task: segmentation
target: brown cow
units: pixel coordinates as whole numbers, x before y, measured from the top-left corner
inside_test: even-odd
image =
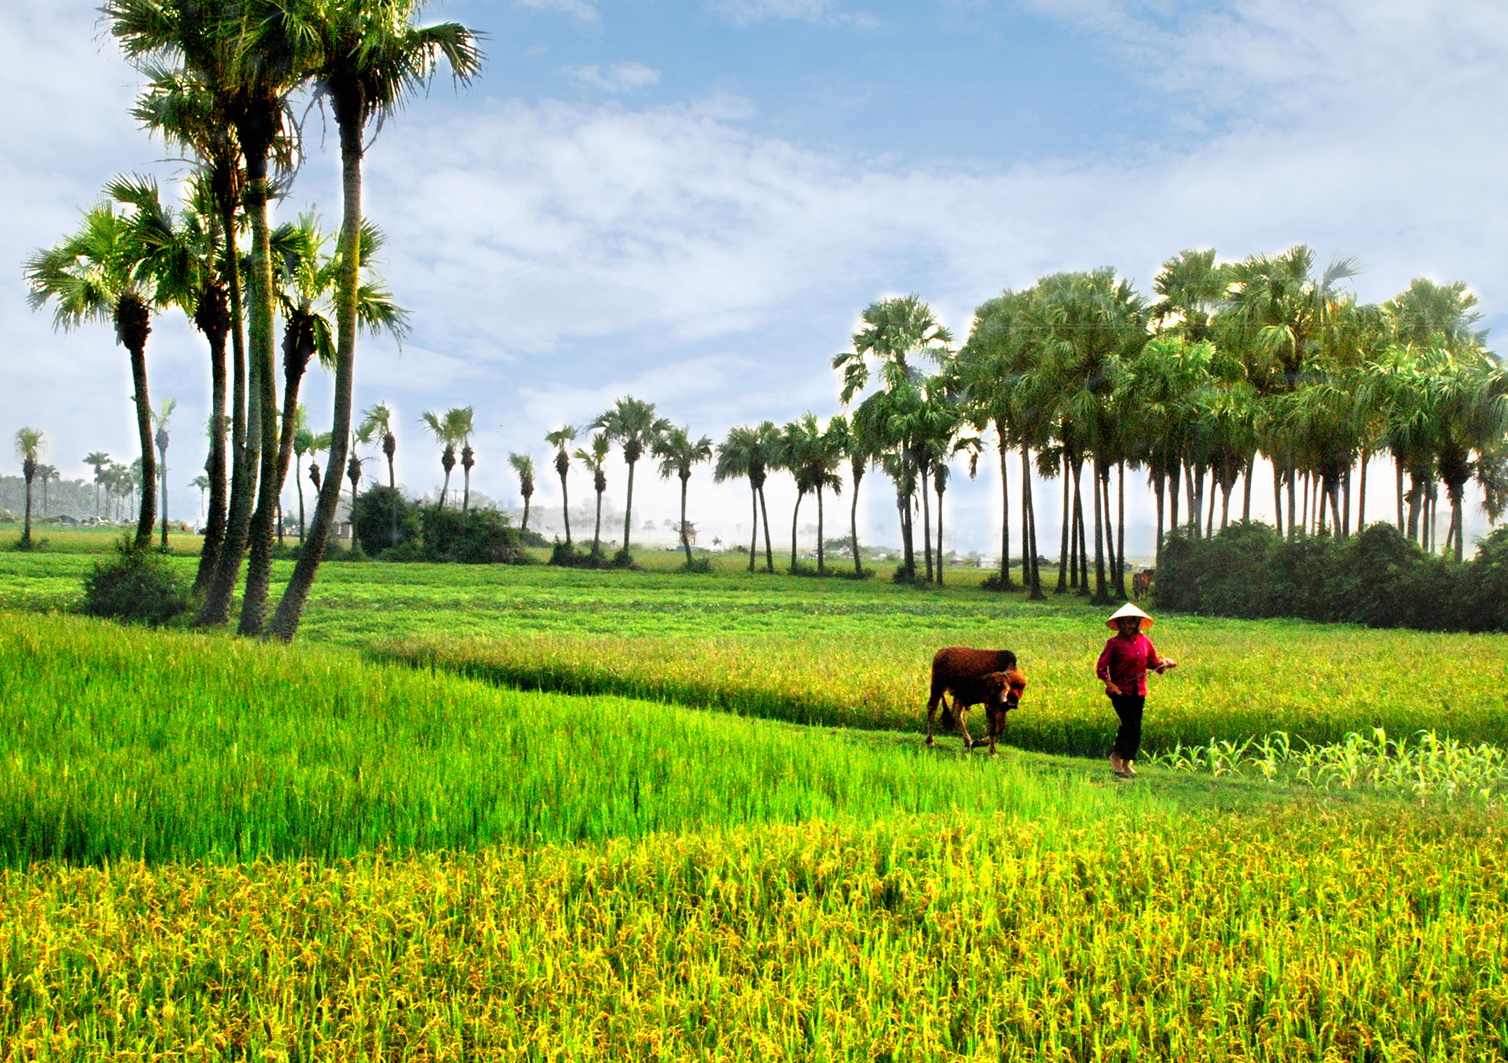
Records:
[[[1133,578],[1132,593],[1133,600],[1139,600],[1151,591],[1154,582],[1155,570],[1151,569],[1144,569],[1134,574]]]
[[[1018,705],[1027,680],[1016,668],[1017,661],[1014,653],[1006,650],[986,650],[961,647],[948,647],[937,651],[932,663],[930,699],[927,708],[927,745],[933,745],[933,727],[939,701],[945,710],[945,722],[951,716],[968,749],[973,744],[966,727],[966,714],[970,706],[981,703],[985,705],[989,726],[990,753],[994,754],[997,737],[1002,733],[1007,713]],[[945,693],[953,694],[953,705],[949,706]]]

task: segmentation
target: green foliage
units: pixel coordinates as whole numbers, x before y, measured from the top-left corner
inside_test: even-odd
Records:
[[[358,496],[354,510],[353,521],[355,540],[359,542],[367,555],[376,558],[391,548],[415,541],[420,536],[420,507],[402,497],[401,493],[387,486],[375,485]]]
[[[516,530],[509,525],[506,518],[494,509],[472,509],[464,516],[459,510],[430,506],[423,509],[420,517],[422,544],[425,558],[432,561],[471,564],[528,564],[531,560],[522,548]]]
[[[1165,540],[1154,593],[1158,606],[1193,613],[1250,618],[1294,617],[1308,620],[1444,631],[1508,631],[1508,610],[1502,605],[1508,585],[1508,535],[1501,530],[1485,541],[1477,558],[1465,565],[1423,552],[1389,524],[1377,522],[1347,541],[1299,534],[1287,540],[1265,524],[1237,522],[1211,539],[1193,538],[1180,529]]]
[[[79,610],[88,616],[160,625],[189,609],[189,587],[161,554],[135,545],[129,537],[124,537],[117,542],[115,559],[94,563],[93,572],[85,579],[83,601]]]
[[[878,820],[903,812],[1039,812],[1065,795],[1005,763],[929,757],[917,744],[898,752],[729,717],[613,698],[570,699],[501,691],[456,677],[362,662],[348,655],[206,639],[186,633],[124,634],[72,618],[0,618],[0,867],[23,868],[40,859],[91,865],[120,860],[250,860],[257,857],[348,857],[379,846],[401,851],[580,842],[675,831],[838,817]],[[1088,803],[1096,800],[1087,787],[1072,787]]]

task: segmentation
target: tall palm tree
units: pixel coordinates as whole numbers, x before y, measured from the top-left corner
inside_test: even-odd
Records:
[[[611,443],[603,432],[593,433],[590,443],[590,449],[578,448],[575,452],[575,457],[580,460],[592,471],[596,500],[596,515],[592,551],[593,560],[601,557],[600,542],[601,518],[603,495],[607,487],[605,463],[611,448]]]
[[[93,467],[95,475],[94,480],[96,488],[96,518],[100,515],[100,502],[99,495],[104,476],[105,470],[111,462],[110,456],[106,452],[94,451],[85,457],[84,462]]]
[[[293,439],[293,473],[299,501],[299,541],[301,545],[305,541],[306,521],[305,501],[302,486],[302,478],[299,474],[306,454],[312,454],[315,446],[316,435],[307,423],[307,407],[301,404],[297,409],[295,429]]]
[[[627,396],[615,400],[614,406],[600,414],[588,427],[603,430],[610,439],[621,447],[628,469],[623,556],[629,556],[632,522],[632,504],[635,464],[658,438],[671,428],[671,423],[665,418],[656,416],[655,405]]]
[[[168,512],[166,450],[169,444],[169,435],[167,428],[170,418],[177,405],[176,397],[163,400],[160,411],[152,415],[155,428],[154,441],[158,449],[160,462],[160,476],[162,508],[161,547],[165,552],[168,548]]]
[[[456,462],[456,447],[471,430],[471,408],[451,408],[440,415],[430,410],[423,412],[420,419],[438,444],[442,445],[441,463],[445,476],[439,505],[443,509],[447,495],[449,479]]]
[[[248,181],[235,119],[244,110],[248,86],[246,36],[239,32],[240,0],[108,0],[102,9],[127,57],[139,67],[148,82],[132,112],[151,132],[196,157],[214,207],[199,212],[215,221],[202,227],[206,253],[218,263],[219,285],[208,281],[194,310],[195,322],[210,342],[212,379],[211,510],[195,586],[207,591],[197,624],[225,623],[244,551],[255,487],[256,439],[248,436],[248,380],[239,251],[236,246]],[[230,482],[224,483],[225,378],[224,339],[227,328],[232,344]],[[292,138],[275,133],[273,155],[286,173],[295,150]]]
[[[660,459],[659,473],[663,480],[677,475],[681,483],[681,506],[680,539],[689,567],[693,561],[686,520],[688,484],[693,465],[712,460],[712,440],[705,435],[693,440],[688,426],[669,428],[653,442],[653,454]]]
[[[26,504],[22,538],[20,542],[20,549],[30,549],[32,544],[31,529],[32,501],[32,484],[38,468],[38,459],[45,446],[45,440],[42,431],[29,427],[23,427],[16,432],[14,439],[15,453],[21,461],[26,494]]]
[[[524,502],[524,509],[521,527],[523,531],[527,531],[531,498],[535,487],[535,469],[532,456],[514,452],[509,454],[508,462],[518,475],[520,482],[520,492]]]
[[[567,449],[568,444],[576,439],[576,429],[569,424],[547,434],[545,440],[547,444],[556,448],[554,464],[562,486],[562,504],[566,538],[565,543],[567,551],[571,550],[572,540],[569,519],[568,484],[567,479],[570,466],[570,456]]]
[[[29,303],[34,310],[55,300],[54,327],[67,332],[88,321],[112,322],[118,339],[130,355],[144,483],[136,534],[137,546],[149,545],[155,517],[156,464],[151,424],[152,411],[147,386],[145,347],[151,328],[151,306],[156,299],[155,280],[147,266],[152,257],[151,248],[141,239],[141,229],[127,212],[117,213],[108,201],[86,212],[81,229],[55,246],[32,255],[25,264]],[[167,214],[158,203],[156,223]]]
[[[755,571],[759,529],[759,501],[758,486],[755,482],[756,471],[762,483],[767,459],[761,448],[758,429],[745,425],[731,427],[723,442],[717,444],[714,468],[714,481],[720,483],[739,477],[748,477],[751,489],[751,542],[749,550],[749,572]]]
[[[894,421],[903,407],[915,404],[919,373],[911,359],[918,358],[939,365],[951,354],[952,334],[938,323],[931,309],[915,294],[875,301],[862,314],[863,326],[852,335],[852,350],[833,356],[832,367],[844,374],[840,398],[845,407],[870,384],[871,372],[870,360],[875,359],[883,390],[890,398],[884,421]],[[904,516],[914,489],[917,470],[915,455],[907,439],[898,439],[898,461],[892,465],[899,477],[898,487],[904,487],[907,504],[902,510]],[[915,578],[915,563],[909,519],[902,519],[904,557],[902,578]]]
[[[387,403],[377,402],[364,411],[358,431],[380,436],[382,450],[388,465],[390,489],[396,491],[394,462],[397,444],[396,436],[393,430],[395,416]]]
[[[360,260],[361,188],[366,129],[374,119],[383,120],[402,108],[407,97],[430,84],[442,58],[448,63],[458,84],[467,84],[480,71],[481,57],[475,33],[456,23],[417,26],[424,8],[423,0],[324,0],[284,12],[289,31],[307,45],[302,55],[322,94],[330,100],[339,135],[342,165],[341,275],[337,291],[337,351],[332,432],[342,444],[349,426],[353,395]],[[311,534],[314,545],[299,559],[270,631],[285,641],[293,639],[333,518],[337,493],[322,489]],[[332,452],[331,462],[338,462],[345,454]]]
[[[1230,266],[1216,263],[1214,248],[1201,251],[1186,250],[1164,262],[1153,283],[1153,290],[1160,298],[1149,309],[1150,319],[1159,332],[1171,332],[1185,337],[1192,343],[1201,342],[1209,336],[1213,316],[1229,295],[1232,276]]]
[[[453,418],[453,430],[462,446],[461,455],[461,463],[463,470],[463,496],[462,515],[464,520],[469,511],[469,478],[475,463],[475,454],[469,442],[474,430],[473,407],[469,407],[453,409],[450,414]]]

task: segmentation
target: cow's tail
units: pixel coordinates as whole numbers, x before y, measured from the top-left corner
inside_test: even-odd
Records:
[[[940,711],[941,727],[948,729],[953,729],[957,727],[957,718],[953,706],[950,702],[946,694],[941,696],[940,705]]]

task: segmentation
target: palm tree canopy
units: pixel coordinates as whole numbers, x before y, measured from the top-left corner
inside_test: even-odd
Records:
[[[658,437],[653,444],[653,454],[661,459],[659,467],[660,476],[666,480],[676,475],[683,480],[689,479],[694,464],[710,461],[713,455],[712,440],[706,435],[692,440],[689,425],[670,428]]]
[[[597,417],[588,427],[594,429],[602,429],[610,439],[622,447],[625,460],[630,465],[636,463],[646,450],[651,448],[658,437],[671,429],[672,425],[668,419],[656,416],[655,405],[629,396],[616,399],[614,406]]]
[[[535,466],[531,455],[511,453],[508,456],[508,462],[520,478],[521,492],[525,497],[532,495],[534,487]]]
[[[14,447],[17,458],[24,462],[36,462],[45,449],[45,439],[43,431],[30,427],[24,427],[16,431],[14,438]]]
[[[363,419],[358,430],[363,430],[385,436],[391,432],[395,416],[387,403],[380,402],[373,405],[363,412]]]
[[[916,369],[909,361],[915,355],[940,365],[951,353],[952,334],[938,323],[930,307],[915,294],[876,301],[866,308],[862,316],[863,326],[852,335],[852,350],[834,356],[831,367],[843,371],[842,404],[847,405],[855,394],[867,387],[871,371],[867,359],[874,357],[880,361],[880,372],[887,390],[892,390],[913,378]]]

